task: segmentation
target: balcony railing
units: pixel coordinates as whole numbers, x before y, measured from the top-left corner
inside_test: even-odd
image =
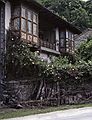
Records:
[[[55,43],[51,43],[46,41],[40,40],[41,46],[44,47],[51,49],[56,50],[56,44]]]

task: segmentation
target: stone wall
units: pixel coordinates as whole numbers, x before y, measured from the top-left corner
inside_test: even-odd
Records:
[[[62,95],[61,103],[64,104],[75,104],[84,103],[88,103],[92,102],[92,86],[91,88],[92,84],[92,83],[90,84],[86,84],[82,86],[83,85],[78,86],[77,85],[75,89],[73,88],[69,88],[66,90],[62,89],[63,94]]]
[[[86,42],[88,38],[92,38],[92,29],[90,28],[86,30],[79,35],[75,36],[75,47],[78,48],[76,47],[80,46],[80,44],[84,42],[85,40]]]
[[[12,98],[16,98],[16,99],[18,102],[23,101],[25,101],[32,100],[33,90],[35,86],[36,83],[39,83],[37,82],[33,82],[30,80],[11,80],[13,81],[8,81],[7,83],[7,87],[8,95]]]
[[[44,86],[45,85],[42,89],[40,94],[44,96],[40,96],[42,97],[38,99],[36,99],[39,92],[39,87],[41,90],[41,84],[40,84],[41,82],[40,81],[24,80],[11,80],[13,81],[8,81],[7,84],[7,90],[8,100],[9,104],[14,104],[14,103],[18,104],[19,103],[24,103],[21,105],[29,106],[28,105],[32,100],[32,104],[35,105],[36,103],[35,99],[36,100],[41,100],[45,101],[42,103],[45,105],[58,105],[59,102],[59,106],[61,104],[72,104],[87,103],[91,103],[92,101],[92,83],[84,84],[85,85],[80,85],[76,86],[76,88],[72,86],[68,86],[68,85],[65,87],[61,85],[63,84],[59,84],[59,90],[56,85],[58,84],[56,83],[49,83],[49,82],[45,84],[44,82]],[[45,93],[45,95],[42,94]],[[59,97],[57,96],[60,95]],[[47,94],[47,98],[46,96]],[[38,101],[37,103],[39,103]],[[6,100],[7,102],[7,99]],[[25,104],[26,102],[26,105]]]

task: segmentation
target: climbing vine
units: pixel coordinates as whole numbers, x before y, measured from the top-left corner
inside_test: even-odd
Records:
[[[33,73],[37,75],[38,77],[55,81],[60,81],[64,80],[65,81],[71,79],[75,82],[75,81],[82,82],[82,80],[91,80],[92,76],[92,61],[90,60],[87,61],[87,62],[82,59],[76,59],[76,61],[75,63],[71,63],[73,62],[69,60],[69,57],[65,56],[61,56],[57,58],[57,57],[49,63],[40,59],[39,55],[39,51],[33,52],[32,51],[32,47],[28,43],[21,41],[19,41],[19,37],[16,37],[16,35],[10,31],[9,32],[8,36],[7,49],[6,60],[7,76],[11,76],[11,75],[15,77],[16,78],[23,77],[27,77],[33,75]]]
[[[30,44],[26,42],[20,41],[20,36],[17,35],[10,30],[7,37],[7,44],[6,63],[6,70],[7,80],[16,81],[19,83],[16,85],[15,83],[15,88],[12,88],[11,92],[15,89],[15,93],[9,93],[9,100],[13,100],[12,99],[13,94],[14,94],[15,101],[19,101],[20,95],[21,94],[27,93],[28,95],[27,99],[25,98],[27,100],[41,100],[41,104],[42,104],[42,100],[44,100],[44,104],[53,105],[54,105],[53,101],[57,105],[69,103],[79,103],[82,98],[86,99],[90,98],[91,94],[87,96],[87,94],[84,90],[86,89],[84,85],[90,84],[92,79],[92,60],[90,59],[84,59],[87,57],[83,55],[85,54],[81,54],[81,52],[85,52],[87,47],[89,54],[89,50],[90,46],[84,47],[83,44],[81,49],[81,46],[73,57],[69,55],[65,55],[57,57],[56,57],[50,61],[52,62],[49,63],[40,58],[39,54],[41,53],[38,51],[33,50],[32,46],[30,46]],[[31,88],[31,92],[27,92],[28,88],[30,90]],[[22,84],[21,82],[26,80],[26,82]],[[7,88],[9,89],[11,88],[8,88],[8,84],[7,83]],[[71,101],[71,95],[73,100]],[[26,83],[28,85],[23,85]],[[17,90],[16,90],[16,86],[17,86]],[[25,89],[25,92],[21,92],[24,91]]]

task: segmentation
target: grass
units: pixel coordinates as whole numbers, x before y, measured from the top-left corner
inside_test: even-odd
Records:
[[[42,109],[18,109],[20,110],[12,109],[8,108],[10,109],[0,109],[0,120],[3,119],[12,118],[24,116],[32,115],[36,114],[45,113],[57,111],[71,109],[77,108],[88,107],[92,107],[92,104],[83,104],[79,105],[64,105],[57,107],[50,107]]]

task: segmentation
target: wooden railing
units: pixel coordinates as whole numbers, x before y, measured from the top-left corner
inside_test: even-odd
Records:
[[[56,44],[55,43],[51,43],[43,40],[40,40],[40,43],[42,47],[50,48],[51,49],[56,50]]]

